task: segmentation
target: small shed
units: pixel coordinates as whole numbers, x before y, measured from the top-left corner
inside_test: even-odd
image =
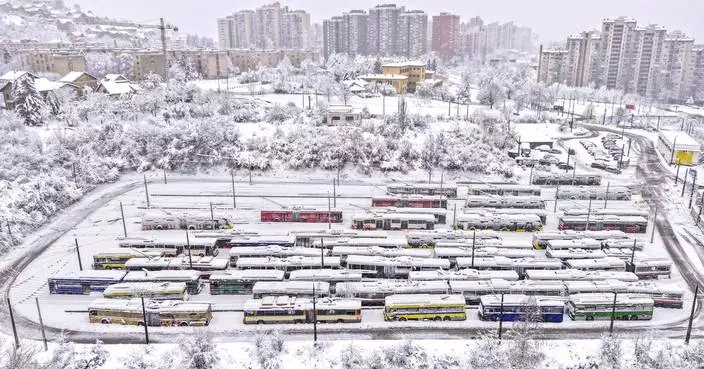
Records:
[[[553,149],[554,143],[554,139],[544,132],[538,131],[534,131],[524,130],[516,135],[516,139],[517,143],[523,147],[528,146],[530,149],[534,149],[540,146],[547,146]]]
[[[329,105],[327,110],[324,123],[331,125],[343,125],[358,124],[361,120],[361,112],[351,106],[347,105]]]
[[[698,162],[699,156],[701,152],[701,145],[689,135],[684,132],[678,131],[666,131],[664,130],[659,133],[657,149],[669,164],[677,164],[689,166],[696,165]]]

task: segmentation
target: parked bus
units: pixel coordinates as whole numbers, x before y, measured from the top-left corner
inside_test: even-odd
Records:
[[[543,322],[562,322],[564,315],[564,303],[561,299],[557,299],[550,297],[532,296],[517,294],[511,294],[507,295],[486,295],[481,297],[478,312],[481,320],[490,321],[495,321],[499,320],[508,321],[531,321],[531,320]]]
[[[381,207],[374,207],[369,209],[369,212],[375,214],[421,214],[430,215],[434,216],[435,220],[435,224],[446,224],[447,220],[447,210],[442,208],[409,208]]]
[[[248,270],[232,270],[225,274],[220,274],[212,275],[209,280],[210,288],[209,290],[211,295],[239,295],[252,294],[252,289],[255,283],[261,281],[284,281],[284,271],[278,270],[266,270],[250,269]]]
[[[377,214],[375,213],[367,213],[360,215],[355,215],[352,219],[352,229],[367,230],[376,230],[380,229],[387,230],[432,230],[435,226],[435,217],[430,214],[398,213]]]
[[[633,294],[593,294],[579,294],[571,295],[567,303],[567,314],[573,320],[609,320],[613,317],[618,320],[651,320],[653,315],[654,301],[651,297]],[[616,302],[614,308],[614,296],[616,296]]]
[[[226,248],[249,247],[256,247],[277,245],[283,247],[293,247],[295,244],[295,236],[291,235],[260,235],[256,236],[219,237],[216,242],[219,247]]]
[[[631,283],[627,286],[627,292],[630,293],[640,295],[645,295],[653,299],[655,307],[672,308],[680,309],[683,308],[684,302],[684,290],[677,286],[668,286],[658,285],[648,282],[637,282]]]
[[[494,196],[487,195],[477,196],[472,195],[467,197],[465,206],[468,208],[509,208],[532,209],[545,209],[545,200],[536,196],[516,196],[512,197]]]
[[[500,279],[502,280],[515,281],[519,279],[518,274],[512,270],[487,270],[465,269],[461,269],[457,270],[451,270],[447,271],[443,270],[415,271],[409,272],[408,279],[414,281],[432,281],[436,280],[447,281],[451,281],[455,280],[462,281],[466,280],[470,281]]]
[[[364,274],[370,277],[379,278],[407,278],[410,271],[429,270],[445,269],[446,270],[450,269],[450,261],[445,259],[425,258],[401,257],[392,257],[356,255],[349,255],[346,260],[347,268],[351,270],[360,270]]]
[[[298,209],[294,209],[290,210],[260,210],[260,218],[261,222],[290,222],[313,223],[341,223],[343,220],[341,210],[330,210]]]
[[[391,185],[387,186],[387,193],[395,195],[413,195],[436,196],[444,196],[450,198],[457,198],[457,186],[451,186],[436,184],[398,184],[396,185]]]
[[[407,243],[403,239],[383,238],[340,238],[338,239],[332,239],[323,241],[322,246],[328,249],[333,249],[339,246],[343,247],[363,249],[371,248],[400,249],[406,247]],[[320,242],[313,242],[311,247],[318,248],[322,247]]]
[[[538,215],[532,214],[500,214],[486,213],[482,214],[478,213],[464,213],[457,216],[455,225],[458,229],[467,230],[490,230],[508,232],[536,232],[542,230],[543,223]]]
[[[661,277],[670,278],[671,276],[671,272],[672,262],[666,258],[644,257],[636,257],[631,263],[630,259],[627,263],[627,271],[635,273],[640,279],[657,279]]]
[[[380,280],[356,282],[340,282],[335,285],[335,295],[339,297],[356,298],[361,300],[363,305],[383,305],[385,301],[386,296],[397,294],[449,294],[449,286],[447,281],[416,281],[400,280],[378,279]]]
[[[532,185],[550,185],[554,186],[558,185],[565,186],[600,186],[603,178],[599,175],[566,173],[535,173],[532,178]]]
[[[473,255],[476,257],[486,257],[501,256],[509,258],[521,258],[536,257],[536,251],[529,249],[507,249],[491,247],[478,247],[474,248],[468,247],[461,247],[457,248],[449,247],[436,247],[434,251],[436,257],[449,260],[452,267],[456,266],[456,259],[459,257],[471,257]]]
[[[628,233],[645,233],[648,225],[648,219],[643,217],[635,216],[626,216],[622,217],[605,215],[606,216],[595,216],[591,217],[583,216],[561,216],[558,218],[559,222],[558,227],[559,230],[573,230],[582,231],[589,227],[589,230],[595,231],[602,230],[619,230]]]
[[[212,319],[212,309],[210,303],[198,302],[168,301],[151,301],[145,300],[143,306],[141,299],[122,300],[118,299],[99,299],[94,301],[88,306],[89,323],[133,325],[142,326],[146,324],[150,326],[207,326]],[[146,315],[146,323],[143,314],[143,307]]]
[[[546,252],[546,257],[553,258],[562,260],[575,259],[599,259],[607,257],[607,254],[603,251],[599,249],[594,250],[590,250],[578,248],[560,249],[555,250],[548,248]]]
[[[427,320],[441,321],[462,321],[466,320],[466,305],[462,295],[441,295],[419,294],[399,294],[385,297],[384,320],[388,321]]]
[[[63,275],[56,275],[48,278],[48,286],[51,294],[78,294],[87,295],[93,292],[103,292],[109,286],[120,282],[127,273],[123,271],[111,270],[97,270],[93,271],[84,271]]]
[[[173,258],[168,257],[152,258],[133,258],[127,261],[125,265],[125,269],[130,270],[188,270],[188,269],[200,271],[202,278],[207,279],[215,271],[223,271],[228,269],[229,265],[229,260],[225,259],[219,259],[212,256],[180,256]]]
[[[374,246],[365,247],[347,246],[335,246],[332,250],[332,255],[341,257],[341,261],[343,265],[346,265],[346,260],[348,256],[353,255],[377,256],[386,257],[403,257],[426,258],[433,258],[434,256],[433,250],[427,249],[390,248]]]
[[[98,270],[125,269],[125,263],[130,259],[138,257],[146,257],[150,258],[155,257],[159,257],[165,255],[165,252],[157,251],[145,251],[126,249],[118,249],[110,251],[102,251],[93,255],[93,269]]]
[[[325,322],[334,323],[361,323],[361,301],[352,299],[322,298],[316,300],[314,310],[312,299],[290,296],[267,296],[261,299],[254,299],[246,301],[244,307],[244,324],[275,324]]]
[[[258,299],[267,296],[283,296],[288,295],[300,297],[310,297],[314,296],[319,297],[325,297],[330,295],[330,285],[328,282],[318,281],[259,281],[255,283],[252,289],[252,294],[254,299]]]
[[[272,269],[285,271],[286,275],[295,270],[308,269],[340,269],[341,265],[340,261],[340,257],[307,257],[293,256],[288,258],[263,257],[239,258],[236,264],[236,268],[241,270],[254,269]]]
[[[401,208],[405,207],[420,208],[442,208],[447,209],[447,199],[440,196],[425,196],[416,195],[412,196],[390,196],[372,197],[372,207],[394,207]]]
[[[551,240],[571,240],[589,238],[601,241],[608,239],[625,239],[630,238],[623,231],[615,230],[593,231],[583,231],[579,232],[570,230],[565,231],[534,233],[532,242],[535,248],[539,249],[547,247],[547,242]]]
[[[144,250],[151,251],[171,251],[172,253],[181,254],[190,250],[191,255],[204,256],[218,256],[218,245],[214,239],[191,239],[188,242],[185,238],[182,240],[147,238],[125,238],[120,240],[119,247],[135,249],[140,251]]]
[[[379,231],[373,232],[369,231],[361,232],[363,231],[347,230],[332,229],[330,230],[300,231],[291,231],[290,233],[294,238],[295,246],[302,247],[310,247],[315,243],[319,243],[321,239],[325,242],[332,239],[338,239],[343,238],[347,239],[366,238],[384,239],[388,237],[387,232]]]
[[[620,201],[627,201],[631,200],[631,194],[629,189],[625,187],[597,187],[591,186],[587,187],[583,186],[581,187],[573,187],[559,188],[556,192],[557,199],[562,200],[604,200],[604,199]],[[609,214],[607,212],[601,215]]]
[[[248,258],[253,257],[289,257],[293,256],[310,257],[319,257],[322,255],[327,256],[330,254],[326,250],[322,250],[305,247],[283,247],[276,245],[271,245],[269,246],[250,246],[234,247],[229,250],[229,259],[231,264],[235,265],[238,259],[242,257]]]
[[[533,186],[506,184],[471,184],[468,189],[468,195],[474,196],[483,195],[512,196],[534,196],[541,197],[541,187]]]
[[[508,294],[512,282],[507,280],[499,279],[490,279],[486,280],[450,280],[449,283],[452,293],[461,294],[468,305],[478,305],[482,296],[489,295],[493,295]]]
[[[559,260],[553,259],[537,258],[533,257],[529,258],[511,259],[499,256],[492,257],[457,257],[457,268],[466,268],[484,270],[514,270],[521,277],[525,276],[527,270],[559,270],[563,268],[563,263]]]
[[[543,209],[534,209],[512,208],[492,208],[479,207],[475,208],[463,208],[462,212],[466,214],[472,214],[476,213],[481,214],[486,216],[491,215],[498,217],[508,215],[520,215],[537,216],[540,220],[543,226],[545,225],[547,220],[547,211]]]
[[[602,242],[594,239],[586,238],[582,238],[580,239],[558,240],[550,240],[546,242],[547,246],[546,248],[551,251],[558,250],[585,249],[594,250],[600,250],[602,247]]]
[[[455,248],[470,249],[474,246],[475,248],[488,248],[488,247],[505,250],[519,250],[523,251],[527,250],[533,252],[533,248],[531,244],[527,242],[519,241],[498,240],[488,239],[482,240],[480,239],[474,240],[442,241],[436,242],[434,248],[437,250],[445,248]]]
[[[232,228],[232,224],[229,219],[222,217],[212,217],[208,214],[169,214],[164,211],[155,210],[153,211],[148,211],[142,216],[141,225],[142,230],[174,230],[178,229],[187,230],[204,230],[227,229]]]
[[[473,231],[451,230],[439,230],[437,231],[411,231],[407,233],[406,237],[408,245],[412,247],[434,247],[439,242],[453,242],[462,240],[466,240],[470,242],[470,247],[472,240],[486,240],[490,239],[497,240],[503,239],[499,233],[492,231]]]
[[[199,294],[202,288],[201,272],[193,270],[161,270],[157,271],[131,271],[126,274],[122,281],[125,282],[156,282],[160,283],[167,282],[182,282],[186,283],[188,293],[191,295]]]
[[[597,270],[604,271],[626,271],[626,264],[623,260],[613,257],[603,257],[605,258],[593,259],[569,259],[565,261],[566,268],[588,271],[593,271]]]
[[[345,269],[310,269],[306,270],[296,270],[291,272],[289,278],[290,281],[321,281],[330,283],[345,282],[357,282],[362,281],[363,275],[362,271],[357,271]]]
[[[640,210],[633,208],[606,208],[604,209],[598,208],[594,209],[591,209],[591,214],[599,216],[607,215],[622,216],[634,216],[649,217],[650,212],[645,210]],[[589,209],[584,207],[579,208],[567,208],[561,209],[564,215],[569,216],[577,216],[586,215],[589,213]]]
[[[103,293],[103,297],[108,298],[117,298],[128,299],[142,297],[154,300],[187,300],[188,296],[186,284],[182,282],[165,282],[161,283],[147,282],[145,283],[120,283],[114,284],[105,289]]]
[[[634,282],[638,281],[638,277],[634,273],[622,271],[585,271],[573,269],[563,269],[561,270],[527,270],[525,273],[525,278],[533,280],[552,280],[567,281],[582,280],[586,281],[607,280],[612,279],[627,282]]]

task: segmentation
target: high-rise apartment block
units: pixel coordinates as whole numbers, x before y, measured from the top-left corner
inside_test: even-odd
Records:
[[[459,45],[460,37],[460,20],[459,16],[447,13],[439,13],[441,14],[432,17],[432,51],[433,51],[444,57],[448,57],[453,56],[460,51]]]
[[[304,49],[311,46],[311,29],[310,14],[302,10],[291,10],[287,7],[281,7],[280,3],[275,2],[253,10],[241,10],[229,16],[217,20],[218,30],[218,44],[221,49],[242,48],[273,49]]]
[[[639,27],[634,19],[623,17],[615,19],[607,19],[603,21],[601,31],[584,32],[579,35],[568,37],[564,50],[543,50],[540,63],[539,78],[541,82],[550,83],[562,81],[571,86],[586,86],[592,84],[612,89],[620,89],[627,93],[634,93],[657,99],[686,100],[690,98],[700,99],[704,97],[704,71],[701,65],[703,54],[694,46],[694,40],[679,32],[668,33],[665,28],[655,25]],[[565,53],[562,67],[558,68],[553,65],[558,60],[555,56],[561,52]]]
[[[419,10],[414,10],[405,12],[399,14],[397,26],[397,47],[396,55],[400,55],[406,57],[413,58],[427,53],[427,42],[428,20],[427,14]]]

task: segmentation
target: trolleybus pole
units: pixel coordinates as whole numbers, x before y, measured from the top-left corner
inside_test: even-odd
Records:
[[[188,230],[186,230],[186,235],[187,247],[189,262],[189,268],[192,269],[193,269],[192,260],[192,256],[190,242]]]
[[[559,185],[557,185],[556,188],[554,204],[554,208],[553,213],[556,213],[558,197],[559,189]]]
[[[150,207],[150,202],[149,197],[148,186],[146,176],[146,174],[144,174],[144,178],[145,196],[148,210]]]
[[[685,339],[685,344],[689,344],[690,339],[691,335],[692,326],[695,310],[696,305],[699,286],[697,285],[696,285],[694,294],[693,299],[691,311],[689,319],[687,331]]]
[[[331,203],[330,194],[328,191],[328,211],[327,215],[328,225],[328,229],[331,229],[331,219],[330,221],[331,213]]]
[[[688,208],[691,209],[692,207],[692,202],[696,185],[697,173],[698,172],[694,169],[692,169],[692,172],[693,176],[691,189],[689,203]]]
[[[612,309],[610,320],[610,325],[609,332],[611,336],[613,333],[614,326],[615,314],[617,298],[617,294],[618,293],[614,292],[614,296],[613,300]]]
[[[687,168],[685,174],[684,178],[683,179],[683,184],[681,193],[681,197],[683,197],[685,192],[686,185],[689,173],[689,168]]]
[[[655,209],[652,226],[651,233],[650,242],[652,245],[654,238],[654,234],[656,225],[656,221],[658,213],[658,208],[656,207]]]
[[[11,304],[10,299],[11,298],[7,297],[6,300],[10,317],[13,334],[15,343],[15,347],[19,347],[20,345],[15,322],[12,308]]]
[[[145,307],[144,298],[145,297],[141,296],[141,301],[143,318],[143,322],[144,328],[146,345],[150,343],[149,339],[148,328],[148,324],[146,316],[146,311]]]
[[[634,239],[630,261],[630,267],[628,267],[633,269],[634,270],[630,270],[635,273],[634,260],[636,247],[637,241],[638,240]]]
[[[320,238],[321,242],[321,269],[324,269],[324,242],[323,237]]]
[[[122,202],[120,202],[120,209],[122,222],[123,228],[123,233],[125,238],[127,237],[126,224],[125,218],[124,215],[124,211]]]
[[[456,218],[457,204],[454,204],[453,217],[453,230],[456,230],[457,228]]]
[[[232,194],[233,204],[233,208],[236,209],[236,195],[234,177],[234,171],[231,171],[231,178]]]
[[[44,325],[40,308],[38,297],[35,297],[35,301],[36,303],[39,321],[40,325],[44,348],[45,351],[48,351],[48,347],[47,342]]]
[[[503,323],[504,305],[504,295],[505,294],[501,293],[500,313],[499,319],[498,338],[500,341],[502,338],[502,327]]]
[[[163,170],[163,174],[164,184],[167,184],[167,177],[165,167]]]
[[[76,249],[78,261],[80,271],[83,271],[81,258],[80,253],[79,245],[77,239],[78,238],[74,238]]]
[[[608,208],[607,207],[608,198],[610,187],[610,182],[607,182],[607,187],[605,196],[604,201],[604,209]]]
[[[475,251],[476,232],[476,230],[473,231],[472,246],[471,265],[472,269],[474,267]]]
[[[315,286],[316,282],[314,280],[313,282],[313,317],[314,331],[313,329],[314,337],[314,343],[318,344],[317,343],[317,321],[316,300],[316,290]]]
[[[336,195],[336,188],[337,186],[335,178],[333,178],[333,200],[334,202],[333,207],[337,208],[336,201],[337,196]]]
[[[586,231],[590,230],[589,229],[589,225],[591,210],[592,200],[590,197],[589,201],[587,217],[586,221],[585,230]]]

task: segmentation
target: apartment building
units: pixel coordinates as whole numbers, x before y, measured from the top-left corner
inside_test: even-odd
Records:
[[[398,25],[399,14],[405,9],[402,7],[398,7],[394,4],[378,5],[369,10],[367,41],[368,53],[372,55],[389,56],[395,55],[397,51]]]
[[[311,27],[310,14],[302,10],[291,10],[287,7],[282,7],[278,1],[274,3],[262,6],[254,10],[240,10],[231,15],[217,20],[218,32],[218,45],[220,49],[243,48],[274,49],[304,49],[311,46]]]
[[[444,57],[449,57],[453,56],[459,51],[460,29],[460,17],[449,13],[439,13],[441,14],[432,17],[432,37],[431,46],[433,51]]]
[[[568,50],[543,50],[541,54],[541,60],[539,65],[538,74],[538,79],[548,85],[555,83],[565,83],[567,76],[565,72],[565,67],[568,57]]]
[[[395,55],[398,55],[413,58],[427,53],[427,44],[428,18],[427,14],[420,10],[401,12],[398,16],[397,37],[397,47]]]
[[[287,49],[305,49],[309,47],[310,19],[310,14],[302,10],[296,10],[292,11],[284,11],[281,15],[281,47]]]
[[[77,51],[69,50],[65,51],[43,50],[37,50],[31,51],[25,50],[20,54],[23,66],[33,73],[52,73],[63,76],[72,71],[86,71],[86,60],[84,55]]]
[[[366,55],[368,50],[367,46],[368,16],[365,10],[352,10],[349,12],[343,14],[343,23],[344,31],[341,38],[346,39],[342,44],[345,46],[343,51],[347,53],[351,56],[360,55]]]
[[[688,37],[680,32],[675,32],[665,37],[663,45],[663,69],[662,94],[676,100],[685,100],[689,97],[687,92],[691,91],[690,84],[693,84],[692,78],[694,70],[691,65],[692,57],[692,50],[694,46],[694,39]]]

